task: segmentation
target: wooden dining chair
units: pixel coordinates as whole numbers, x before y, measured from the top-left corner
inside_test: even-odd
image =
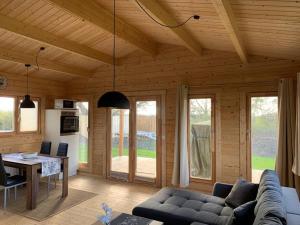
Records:
[[[4,197],[3,208],[6,208],[7,204],[7,194],[11,188],[14,188],[15,193],[15,201],[17,197],[17,187],[21,185],[26,184],[26,177],[24,176],[19,175],[9,176],[8,175],[5,170],[2,154],[0,154],[0,187],[1,185],[3,190],[4,188]]]

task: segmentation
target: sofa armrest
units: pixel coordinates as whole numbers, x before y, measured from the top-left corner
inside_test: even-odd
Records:
[[[222,198],[226,198],[230,192],[233,186],[232,184],[229,184],[216,182],[214,185],[213,191],[212,195],[218,197]]]

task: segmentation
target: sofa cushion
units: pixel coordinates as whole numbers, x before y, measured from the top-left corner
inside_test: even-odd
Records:
[[[235,208],[233,212],[234,220],[234,224],[239,225],[241,224],[246,225],[252,225],[255,218],[254,213],[254,209],[256,205],[257,201],[255,200],[253,201],[251,201],[239,206],[240,207]]]
[[[300,205],[299,198],[297,192],[295,188],[286,187],[282,187],[282,192],[283,198],[286,208],[287,213],[295,214],[300,215]]]
[[[282,223],[278,218],[274,217],[267,217],[263,218],[263,219],[259,221],[260,222],[254,225],[282,225]]]
[[[247,182],[246,180],[242,179],[238,179],[234,185],[230,193],[229,194],[225,199],[225,203],[230,206],[230,207],[235,208],[245,203],[250,201],[255,200],[257,193],[258,185],[253,183]]]
[[[193,223],[190,224],[192,225],[208,225],[206,224],[197,222],[193,222]]]
[[[300,215],[296,214],[292,214],[288,213],[287,216],[287,224],[290,225],[299,225],[300,221]]]
[[[135,215],[144,217],[164,222],[165,224],[180,225],[189,225],[194,222],[197,222],[210,225],[225,225],[231,217],[233,213],[233,209],[225,205],[225,201],[221,198],[187,190],[171,188],[163,188],[151,198],[134,208],[132,213]]]

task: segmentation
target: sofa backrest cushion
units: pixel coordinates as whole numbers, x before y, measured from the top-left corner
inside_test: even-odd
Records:
[[[254,225],[269,224],[281,224],[286,225],[286,209],[285,204],[283,198],[282,192],[277,174],[273,171],[269,170],[265,170],[261,178],[258,191],[257,198],[257,203],[254,212],[255,216]],[[266,223],[267,220],[270,223]]]
[[[280,182],[278,176],[276,172],[272,170],[264,170],[264,171],[262,174],[259,185],[256,199],[259,199],[263,192],[267,191],[268,190],[275,190],[282,194],[282,192]]]
[[[229,194],[225,199],[225,203],[229,206],[233,208],[235,208],[248,202],[251,201],[255,200],[257,195],[258,185],[253,183],[247,182],[246,180],[242,179],[238,179],[234,185],[230,193]]]

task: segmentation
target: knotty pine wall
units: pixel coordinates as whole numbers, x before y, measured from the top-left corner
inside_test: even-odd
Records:
[[[233,183],[237,177],[242,176],[246,177],[247,172],[246,163],[246,96],[252,92],[262,92],[277,91],[278,79],[285,77],[294,77],[300,70],[300,63],[289,60],[276,59],[257,56],[250,56],[248,65],[243,65],[237,55],[233,53],[212,51],[204,51],[203,56],[198,57],[181,47],[164,45],[160,47],[159,53],[155,58],[139,53],[132,54],[121,61],[121,66],[117,66],[117,89],[128,93],[137,91],[141,92],[159,90],[166,90],[165,123],[166,136],[165,141],[166,145],[165,176],[167,184],[171,183],[173,160],[176,88],[178,84],[183,83],[189,84],[193,93],[203,93],[216,95],[216,180]],[[93,98],[93,126],[92,165],[91,172],[98,175],[105,175],[106,141],[106,121],[108,117],[105,110],[96,108],[97,99],[107,90],[111,90],[112,74],[110,66],[104,66],[90,79],[75,80],[68,91],[69,96],[87,96]],[[210,190],[212,185],[194,184],[190,185],[195,188]]]
[[[58,97],[62,97],[65,96],[65,88],[63,83],[57,81],[53,81],[49,80],[31,77],[29,85],[30,87],[30,95],[41,99],[41,133],[31,133],[25,134],[26,133],[0,134],[0,153],[6,152],[27,151],[39,151],[41,143],[44,137],[44,116],[45,108],[53,108],[53,100]],[[26,76],[23,74],[9,74],[0,72],[0,74],[6,76],[8,79],[8,85],[6,89],[0,91],[0,96],[23,96],[27,92],[26,87]]]

